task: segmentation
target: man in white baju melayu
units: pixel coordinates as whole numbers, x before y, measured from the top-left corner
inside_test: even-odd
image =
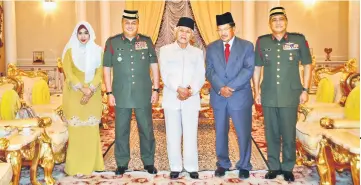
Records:
[[[163,97],[162,105],[164,109],[166,126],[167,144],[167,149],[171,173],[170,178],[175,179],[179,177],[179,174],[182,170],[184,164],[184,169],[189,173],[191,178],[198,179],[198,157],[197,140],[198,120],[199,112],[201,107],[200,102],[200,97],[199,93],[205,81],[205,68],[203,51],[193,46],[191,46],[189,42],[193,36],[194,22],[191,18],[181,17],[175,30],[176,41],[160,48],[160,68],[162,80],[164,84]],[[183,135],[183,166],[182,163],[181,144]]]

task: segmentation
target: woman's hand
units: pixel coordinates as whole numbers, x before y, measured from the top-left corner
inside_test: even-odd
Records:
[[[86,95],[84,94],[80,102],[83,106],[84,105],[87,104],[90,99],[93,95],[93,94],[92,90],[90,95]]]
[[[84,88],[81,88],[82,93],[86,96],[89,96],[93,93],[90,88],[86,87],[82,87]]]

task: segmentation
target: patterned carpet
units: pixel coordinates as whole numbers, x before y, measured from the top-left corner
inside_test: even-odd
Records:
[[[198,129],[198,142],[199,164],[200,171],[213,170],[217,168],[216,166],[215,139],[215,133],[213,120],[209,120],[208,122],[203,122],[199,124]],[[169,166],[167,154],[166,141],[166,133],[165,124],[163,120],[154,121],[154,131],[156,143],[155,165],[159,170],[164,171],[169,171]],[[143,170],[143,165],[140,158],[139,138],[137,126],[134,120],[131,125],[130,143],[131,149],[131,160],[129,164],[129,169],[138,170]],[[230,160],[234,166],[239,158],[239,152],[236,133],[234,129],[233,124],[231,124],[229,135],[229,146]],[[253,142],[252,145],[252,149],[251,162],[253,166],[253,170],[268,170],[267,166],[256,146]],[[114,154],[114,144],[104,158],[106,171],[114,171],[116,168],[116,164]]]
[[[249,179],[244,180],[238,179],[238,171],[233,171],[227,172],[225,176],[221,178],[214,177],[214,171],[206,171],[200,172],[200,179],[196,180],[191,179],[187,173],[182,173],[179,179],[173,180],[169,180],[169,172],[160,172],[156,175],[150,175],[145,172],[136,171],[136,172],[127,173],[123,176],[116,176],[112,173],[108,173],[96,174],[89,176],[79,176],[67,177],[63,178],[57,183],[58,185],[73,184],[92,184],[111,185],[115,184],[120,185],[135,185],[139,184],[150,185],[225,185],[229,184],[246,185],[265,185],[270,184],[285,185],[290,183],[284,181],[281,175],[276,178],[277,179],[269,180],[264,179],[266,171],[255,171],[251,172]],[[297,167],[294,171],[296,181],[289,184],[302,185],[306,184],[311,185],[319,185],[319,180],[316,171],[303,167]]]
[[[276,179],[270,180],[265,180],[264,177],[266,170],[252,171],[249,179],[243,181],[237,178],[237,172],[236,170],[228,172],[225,177],[221,178],[214,177],[214,171],[206,171],[200,172],[200,180],[194,180],[190,179],[187,173],[182,173],[181,177],[177,180],[169,180],[169,172],[165,171],[161,171],[155,176],[149,174],[143,171],[138,171],[128,172],[123,176],[115,176],[113,172],[95,173],[91,176],[68,176],[63,172],[65,164],[55,165],[53,172],[53,175],[59,185],[62,184],[99,184],[103,185],[110,184],[117,184],[121,185],[130,184],[152,184],[150,185],[161,184],[173,185],[180,184],[190,184],[194,185],[201,184],[203,185],[208,184],[216,185],[235,184],[259,185],[260,184],[289,184],[283,180],[283,178],[280,174]],[[296,166],[294,170],[296,181],[290,184],[305,184],[315,185],[319,184],[319,177],[315,167],[309,168],[302,166]],[[264,135],[264,129],[262,120],[254,120],[253,125],[252,138],[265,158],[267,150]],[[112,146],[110,147],[114,140],[114,125],[108,125],[110,126],[109,130],[101,130],[101,141],[103,145],[103,153],[106,153],[105,159],[110,156]],[[352,184],[350,173],[342,173],[336,175],[337,184],[347,185]],[[28,168],[23,168],[22,171],[20,184],[25,185],[30,185],[30,176]],[[43,180],[43,171],[40,167],[38,178],[41,184],[46,184]],[[208,125],[203,123],[200,126],[200,130]],[[253,153],[257,150],[253,146]],[[162,166],[156,166],[161,170]],[[235,160],[231,155],[231,160]],[[208,144],[215,143],[213,142],[208,142]],[[208,162],[210,165],[214,162]]]
[[[265,160],[267,160],[267,143],[266,143],[264,127],[263,121],[264,121],[262,117],[258,119],[254,118],[256,117],[254,116],[252,125],[253,129],[252,133],[252,137],[257,146],[261,152]],[[302,173],[304,172],[300,173],[305,175],[306,176],[301,175],[298,177],[301,177],[303,181],[304,180],[305,184],[312,184],[311,182],[315,181],[317,178],[317,183],[319,180],[319,178],[316,166],[309,168],[302,166],[296,166],[293,172],[297,172],[305,170],[311,170],[312,173]],[[348,171],[347,171],[340,173],[336,173],[336,184],[343,184],[341,185],[348,184],[353,184],[352,181],[351,173]],[[282,153],[280,153],[280,158],[282,158]],[[311,181],[307,180],[305,179],[312,179]],[[295,173],[296,178],[297,180],[297,176]],[[309,176],[306,175],[308,174]]]

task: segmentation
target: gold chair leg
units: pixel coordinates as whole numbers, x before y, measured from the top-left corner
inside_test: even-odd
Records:
[[[20,151],[12,151],[7,154],[7,162],[9,162],[11,164],[13,172],[12,184],[14,185],[18,185],[20,180],[21,169],[22,165],[21,155]]]
[[[351,162],[351,172],[352,176],[353,184],[356,185],[360,184],[360,178],[359,180],[360,170],[360,155],[354,155],[352,158],[350,164]]]
[[[40,148],[40,144],[38,140],[36,140],[35,143],[35,150],[33,158],[31,163],[30,172],[30,178],[32,185],[41,185],[37,180],[37,170],[39,162],[40,154],[39,156]]]
[[[319,144],[320,144],[320,150],[316,160],[317,165],[317,169],[320,177],[320,184],[323,185],[334,185],[335,183],[335,166],[332,155],[331,150],[326,139],[322,139]]]
[[[55,180],[52,176],[52,174],[55,162],[53,153],[51,147],[51,141],[49,137],[45,134],[42,134],[41,138],[40,136],[41,144],[41,152],[40,163],[41,165],[44,169],[44,179],[47,185],[53,185],[55,184]]]

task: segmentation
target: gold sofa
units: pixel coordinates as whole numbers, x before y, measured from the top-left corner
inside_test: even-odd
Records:
[[[343,66],[332,70],[324,68],[316,70],[317,75],[316,80],[323,79],[318,77],[324,73],[328,75],[333,75],[337,74],[338,81],[336,77],[332,77],[338,83],[340,94],[339,95],[339,101],[328,103],[323,103],[311,102],[301,106],[301,112],[304,113],[299,120],[296,126],[297,148],[297,164],[310,166],[313,165],[317,165],[321,179],[321,184],[332,184],[328,178],[325,178],[325,161],[321,159],[325,157],[325,141],[324,137],[333,133],[351,132],[358,129],[359,131],[360,121],[348,119],[345,113],[346,109],[343,107],[352,89],[356,91],[355,87],[359,85],[359,73],[354,73],[354,60],[351,60]],[[334,142],[338,143],[342,142],[347,143],[347,136],[343,141],[338,137],[330,137],[333,138],[338,138]],[[336,152],[339,147],[336,147],[328,150],[333,151],[334,156],[342,155]],[[335,162],[330,165],[338,170],[343,169]],[[354,102],[359,108],[359,102]],[[350,99],[348,103],[352,103],[353,99]]]
[[[19,69],[11,63],[8,67],[8,76],[16,79],[24,85],[24,89],[20,94],[20,96],[23,100],[25,102],[22,108],[30,107],[34,112],[36,117],[49,117],[52,123],[51,126],[45,128],[44,130],[51,140],[51,147],[55,163],[61,163],[65,161],[65,155],[68,138],[68,131],[67,126],[65,122],[63,122],[61,105],[62,101],[61,95],[54,95],[50,96],[50,103],[41,105],[33,105],[31,102],[31,95],[32,89],[35,83],[39,80],[45,80],[47,83],[47,73],[40,71],[23,71]]]

